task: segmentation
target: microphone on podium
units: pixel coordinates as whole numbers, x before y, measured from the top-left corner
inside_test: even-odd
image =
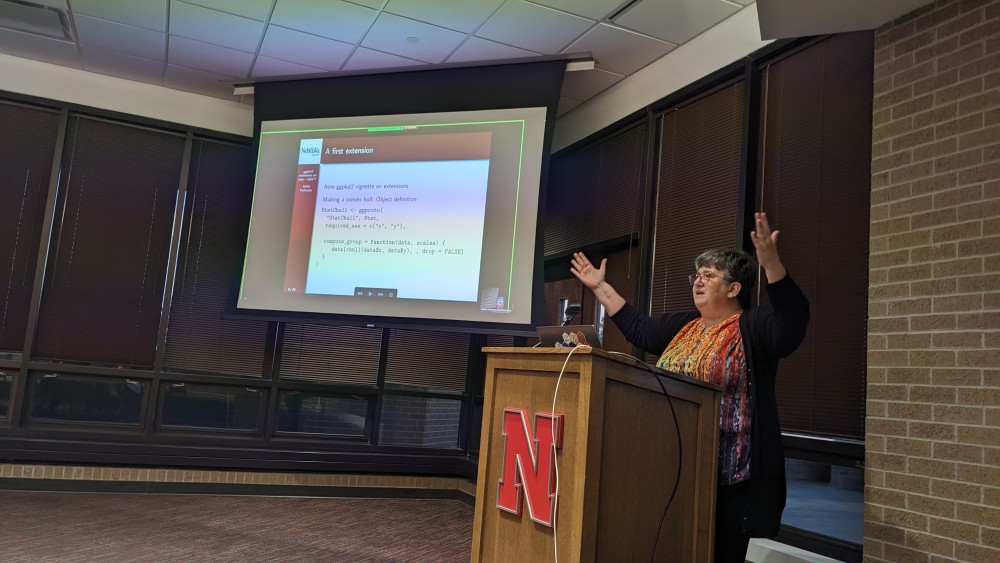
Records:
[[[560,326],[566,326],[581,310],[581,305],[578,303],[571,303],[573,304],[568,304],[563,314],[563,320]]]

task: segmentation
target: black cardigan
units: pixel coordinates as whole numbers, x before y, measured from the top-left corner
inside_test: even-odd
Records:
[[[748,368],[748,392],[752,411],[750,468],[749,475],[750,497],[741,519],[743,532],[752,537],[768,537],[777,535],[786,498],[783,446],[775,397],[775,380],[779,360],[791,354],[803,340],[809,318],[809,302],[791,277],[787,275],[780,280],[765,286],[772,306],[747,309],[742,313],[739,322]],[[684,325],[700,316],[697,312],[674,313],[650,317],[627,305],[611,318],[629,341],[647,352],[660,355]]]

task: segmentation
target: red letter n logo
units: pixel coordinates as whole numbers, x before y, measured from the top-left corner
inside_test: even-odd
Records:
[[[503,471],[497,494],[497,508],[520,516],[522,488],[528,505],[529,518],[534,521],[552,528],[555,517],[555,469],[554,460],[556,449],[562,447],[563,415],[543,412],[536,413],[534,417],[534,436],[529,431],[525,409],[504,408],[502,428],[504,440]]]

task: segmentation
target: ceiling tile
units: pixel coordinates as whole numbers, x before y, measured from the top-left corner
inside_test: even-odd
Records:
[[[508,0],[474,35],[548,55],[558,53],[593,25],[594,21],[518,0]]]
[[[425,63],[402,57],[369,49],[360,46],[353,54],[345,65],[342,70],[349,71],[353,71],[373,69],[384,69],[405,67],[425,64]]]
[[[166,31],[167,0],[146,0],[139,2],[132,0],[73,0],[73,14],[81,14],[162,32]]]
[[[351,3],[358,4],[372,8],[377,10],[381,8],[384,0],[349,0]]]
[[[319,2],[312,0],[278,0],[270,20],[272,24],[350,43],[354,43],[361,39],[374,20],[378,12],[368,8],[338,0],[326,0]]]
[[[66,10],[68,9],[67,0],[31,0],[32,3],[55,8],[57,9]]]
[[[302,75],[306,74],[313,75],[322,74],[326,72],[322,69],[315,68],[263,56],[258,56],[254,64],[252,75],[254,78],[265,77],[273,77]]]
[[[563,96],[578,100],[587,100],[625,78],[621,75],[597,69],[592,70],[571,72],[565,73],[561,94]]]
[[[325,70],[339,70],[353,49],[352,45],[345,43],[279,27],[271,24],[266,32],[259,54],[269,57],[302,65]]]
[[[270,15],[276,0],[185,0],[190,3],[204,7],[260,21],[266,21]]]
[[[665,7],[651,1],[647,0],[637,4],[615,20],[614,23],[633,30],[677,44],[681,44],[691,39],[740,10],[739,6],[720,0],[673,0]]]
[[[171,0],[169,33],[173,35],[252,53],[256,51],[263,33],[265,24],[262,22],[196,6],[175,0]]]
[[[14,31],[0,28],[0,52],[10,55],[73,68],[80,68],[80,62],[76,44],[72,43]]]
[[[488,18],[503,2],[503,0],[465,0],[461,2],[443,3],[438,0],[390,0],[384,11],[440,26],[468,33],[472,31]]]
[[[569,98],[561,97],[559,100],[556,113],[557,117],[569,112],[576,107],[583,103],[583,102]]]
[[[462,33],[382,12],[361,43],[365,47],[420,60],[431,63],[440,63],[458,46],[465,37]],[[416,38],[419,42],[411,42],[411,38]]]
[[[75,15],[74,20],[80,44],[84,47],[93,47],[115,51],[133,56],[151,60],[161,61],[165,60],[166,36],[163,32],[159,32],[82,15]]]
[[[171,88],[219,98],[233,100],[233,87],[231,83],[232,78],[198,70],[168,64],[165,77],[165,86]]]
[[[252,54],[183,38],[172,35],[169,39],[168,52],[168,62],[172,65],[176,65],[234,78],[244,78],[248,76],[253,58]]]
[[[164,65],[162,60],[158,61],[137,57],[114,51],[93,47],[83,47],[82,52],[82,66],[84,70],[135,81],[159,85],[163,85]]]
[[[599,24],[565,50],[570,53],[591,52],[597,61],[600,69],[626,75],[631,74],[644,67],[676,48],[674,44],[645,36],[631,31],[607,24]]]
[[[534,3],[582,16],[592,19],[599,20],[603,19],[612,14],[629,0],[533,0]]]
[[[486,60],[513,59],[536,56],[537,53],[502,44],[476,37],[470,37],[453,55],[449,57],[447,62],[470,62]]]

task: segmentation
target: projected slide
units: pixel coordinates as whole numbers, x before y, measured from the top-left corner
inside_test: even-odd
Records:
[[[489,169],[490,136],[489,132],[376,139],[329,139],[302,139],[300,161],[316,153],[302,149],[317,147],[321,153],[315,192],[300,192],[303,208],[296,202],[296,220],[311,206],[313,214],[304,289],[305,293],[365,297],[409,298],[454,301],[477,301],[479,297],[479,277]],[[293,278],[288,278],[290,291],[299,290]],[[416,155],[430,160],[395,160]],[[291,276],[301,274],[297,264],[292,264]]]
[[[237,307],[242,309],[360,316],[370,326],[380,319],[411,318],[527,325],[534,309],[533,288],[539,277],[536,231],[545,108],[518,108],[428,115],[372,116],[263,122],[247,248]]]

